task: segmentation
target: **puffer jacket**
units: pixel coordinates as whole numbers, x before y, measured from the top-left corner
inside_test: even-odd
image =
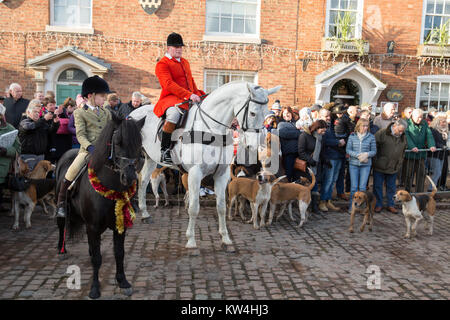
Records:
[[[374,135],[368,132],[361,141],[356,133],[352,133],[349,137],[346,148],[347,155],[348,153],[350,157],[350,165],[359,166],[371,166],[372,162],[372,158],[376,155],[377,151],[376,146],[376,141]],[[361,163],[358,158],[358,155],[365,152],[369,153],[368,154],[368,162],[364,163]]]
[[[294,122],[289,122],[285,121],[278,124],[278,135],[280,139],[281,149],[283,155],[290,154],[298,154],[298,138],[301,132],[297,129]]]

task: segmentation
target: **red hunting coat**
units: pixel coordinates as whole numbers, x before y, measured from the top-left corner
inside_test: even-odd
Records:
[[[154,112],[159,118],[165,113],[166,109],[179,103],[189,99],[192,94],[200,96],[206,94],[202,91],[197,89],[196,85],[192,76],[190,66],[187,60],[181,57],[181,62],[179,62],[174,58],[170,59],[165,55],[156,65],[155,73],[159,81],[162,88],[159,100],[154,108]],[[190,104],[186,103],[179,107],[188,110]]]

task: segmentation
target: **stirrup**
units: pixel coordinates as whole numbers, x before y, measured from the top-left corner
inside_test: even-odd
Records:
[[[57,212],[56,217],[59,218],[66,218],[66,214],[64,206],[64,204],[62,205],[57,208]]]
[[[166,149],[161,151],[161,157],[160,161],[165,164],[172,165],[173,163],[170,152],[171,151],[170,149]]]

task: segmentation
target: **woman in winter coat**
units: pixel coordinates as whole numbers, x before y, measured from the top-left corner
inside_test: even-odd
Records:
[[[447,151],[445,149],[447,145],[448,133],[447,117],[445,113],[438,113],[433,119],[430,124],[430,128],[435,142],[435,147],[442,150],[428,153],[429,160],[432,173],[431,177],[436,186],[442,173],[442,171],[445,156],[447,155]],[[430,184],[428,191],[430,192],[432,188]]]
[[[298,141],[298,158],[307,162],[307,167],[310,167],[316,176],[316,181],[321,175],[319,170],[322,151],[324,150],[324,140],[322,139],[327,129],[327,123],[323,120],[314,121],[309,128],[305,127],[303,132],[300,135]],[[312,190],[312,211],[315,213],[320,213],[318,206],[319,199],[318,186],[317,181]],[[307,178],[311,179],[309,172],[304,173]]]
[[[278,135],[280,139],[281,150],[282,154],[282,160],[286,175],[289,181],[295,181],[296,173],[294,169],[295,160],[298,155],[298,139],[300,132],[296,127],[293,118],[293,113],[291,107],[283,107],[281,115],[283,120],[278,125]]]
[[[41,110],[41,105],[40,101],[35,99],[30,102],[26,111],[26,118],[21,121],[19,125],[19,139],[22,146],[22,150],[21,158],[27,163],[31,171],[40,160],[44,160],[49,142],[49,134],[55,133],[59,127],[59,118],[53,116],[55,115],[49,112],[43,115],[43,117],[38,117]]]
[[[355,126],[355,132],[350,135],[347,143],[346,150],[347,153],[350,157],[349,166],[350,178],[351,182],[349,212],[351,211],[352,199],[355,192],[360,191],[365,192],[371,168],[372,159],[376,154],[376,141],[374,135],[369,132],[369,121],[365,119],[360,119]]]

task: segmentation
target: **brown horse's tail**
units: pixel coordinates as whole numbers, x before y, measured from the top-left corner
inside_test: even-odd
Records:
[[[313,171],[308,167],[309,168],[307,168],[312,178],[311,184],[307,187],[310,190],[312,190],[315,185],[316,181],[316,178]]]
[[[430,197],[434,198],[435,195],[437,191],[437,187],[436,186],[430,177],[428,175],[426,176],[427,178],[430,182],[433,188],[431,193],[430,196]]]

